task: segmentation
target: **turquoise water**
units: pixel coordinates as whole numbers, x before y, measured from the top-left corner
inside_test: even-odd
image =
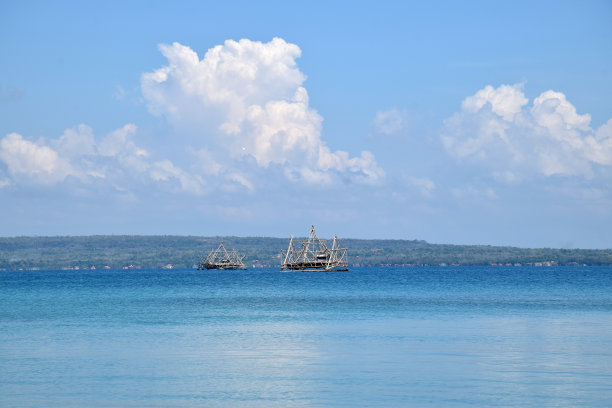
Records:
[[[15,407],[429,407],[523,406],[576,407],[612,406],[612,267],[414,267],[410,268],[352,268],[350,272],[324,273],[281,273],[276,269],[235,271],[153,270],[107,271],[0,271],[0,406]]]

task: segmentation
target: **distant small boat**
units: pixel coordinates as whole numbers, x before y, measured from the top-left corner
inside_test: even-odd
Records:
[[[206,259],[202,260],[198,266],[197,270],[246,270],[247,268],[242,261],[245,259],[246,255],[239,255],[236,250],[227,251],[222,241],[220,246],[216,249],[209,252]]]

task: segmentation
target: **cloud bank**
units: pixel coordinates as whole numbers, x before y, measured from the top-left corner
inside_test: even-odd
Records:
[[[141,88],[149,109],[152,113],[165,116],[184,132],[196,135],[194,150],[204,148],[223,164],[219,171],[235,167],[237,162],[253,158],[258,168],[281,167],[287,179],[314,184],[330,184],[342,180],[376,185],[384,176],[384,172],[377,164],[373,155],[363,150],[359,157],[350,157],[348,153],[340,150],[333,152],[321,138],[322,117],[309,106],[308,94],[303,85],[306,77],[297,67],[296,60],[301,54],[299,47],[278,38],[266,43],[244,39],[237,41],[229,40],[208,50],[202,59],[191,48],[177,43],[159,46],[160,51],[168,60],[168,65],[142,76]],[[239,174],[248,183],[245,174]]]
[[[121,192],[156,186],[164,191],[183,192],[199,195],[214,191],[254,191],[258,188],[278,184],[278,176],[296,183],[322,186],[346,183],[378,184],[385,175],[370,152],[363,150],[357,158],[342,150],[332,151],[321,138],[322,117],[309,106],[308,93],[302,85],[307,77],[297,68],[296,60],[301,54],[299,47],[276,38],[267,43],[246,40],[229,41],[208,50],[202,60],[191,48],[177,43],[158,46],[169,64],[141,76],[141,90],[148,108],[153,114],[164,116],[174,127],[174,140],[168,141],[142,140],[138,146],[135,141],[136,125],[128,124],[102,137],[95,137],[92,129],[84,124],[66,130],[57,138],[30,140],[17,133],[10,133],[0,140],[0,188],[22,184],[49,186],[68,181],[84,184],[107,183]]]
[[[509,181],[515,181],[534,176],[576,176],[592,178],[598,174],[609,174],[612,166],[612,119],[597,129],[590,128],[591,117],[587,114],[580,115],[563,93],[550,90],[542,93],[530,103],[523,93],[521,85],[503,85],[496,88],[488,86],[462,101],[462,109],[444,122],[442,141],[447,152],[460,160],[482,164],[490,168],[494,176]]]
[[[203,193],[205,184],[201,177],[189,174],[175,166],[168,159],[152,160],[148,151],[137,146],[132,139],[136,131],[136,125],[129,124],[112,132],[98,140],[94,137],[93,130],[88,126],[82,124],[74,128],[68,129],[57,139],[32,141],[23,138],[20,134],[12,133],[0,140],[0,159],[5,165],[12,180],[23,184],[44,185],[51,186],[71,178],[86,184],[104,182],[108,183],[118,190],[123,191],[130,189],[134,184],[163,183],[172,191],[183,191],[199,194]],[[11,185],[8,180],[0,181],[0,187]]]

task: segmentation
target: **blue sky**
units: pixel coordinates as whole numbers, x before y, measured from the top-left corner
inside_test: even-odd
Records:
[[[423,239],[435,243],[511,245],[525,247],[612,248],[612,2],[546,2],[222,2],[38,2],[1,2],[0,8],[0,235],[172,234],[262,236],[305,235],[313,223],[322,237]]]

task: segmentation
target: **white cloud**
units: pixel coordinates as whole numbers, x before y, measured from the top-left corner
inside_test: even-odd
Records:
[[[144,173],[148,171],[150,166],[149,157],[150,155],[148,151],[136,145],[132,139],[135,134],[137,129],[134,124],[128,124],[120,128],[115,130],[110,133],[101,139],[97,146],[97,151],[99,155],[112,163],[116,160],[120,166],[120,171],[127,170],[137,173]],[[106,166],[107,171],[113,172],[115,170]]]
[[[406,176],[404,178],[408,184],[418,189],[423,197],[429,198],[433,196],[433,192],[435,189],[435,183],[431,179],[427,178],[421,178]]]
[[[93,132],[90,126],[81,124],[74,128],[65,130],[62,136],[59,139],[52,141],[56,151],[63,156],[67,157],[71,157],[95,154],[95,142]]]
[[[196,163],[192,166],[197,169],[197,171],[207,175],[217,176],[224,170],[224,166],[215,160],[214,156],[211,152],[204,148],[196,151],[192,149],[191,151],[192,155],[196,158]]]
[[[143,74],[141,81],[143,94],[152,113],[167,116],[172,123],[197,135],[200,145],[193,148],[213,150],[215,156],[223,158],[230,173],[235,163],[247,157],[253,157],[258,167],[267,168],[272,164],[281,165],[290,180],[329,185],[335,180],[346,179],[362,183],[378,183],[385,175],[369,152],[362,152],[361,157],[352,158],[344,151],[332,152],[321,137],[322,117],[309,104],[308,93],[302,85],[306,77],[298,68],[295,60],[302,54],[300,48],[279,38],[266,43],[243,39],[239,41],[228,40],[222,45],[209,49],[202,59],[190,48],[180,44],[160,45],[160,51],[168,60],[168,65],[150,73]],[[212,127],[212,132],[202,132]]]
[[[134,124],[128,124],[110,133],[100,141],[97,147],[99,154],[103,156],[119,156],[132,155],[140,157],[147,157],[149,153],[145,150],[137,147],[131,139],[135,134],[137,129]]]
[[[377,112],[376,116],[372,123],[372,129],[375,134],[389,136],[401,134],[407,132],[410,122],[409,116],[407,111],[394,108],[389,110]]]
[[[147,170],[149,175],[153,180],[166,182],[174,180],[178,180],[180,188],[177,189],[194,194],[199,195],[204,194],[204,180],[199,176],[190,174],[176,167],[173,163],[166,159],[152,163]]]
[[[254,187],[247,177],[238,173],[232,173],[229,175],[229,179],[245,187],[250,191],[254,191]]]
[[[166,159],[154,161],[149,158],[150,154],[145,150],[137,146],[132,139],[136,131],[136,125],[129,124],[110,133],[97,142],[92,130],[89,126],[81,124],[74,128],[66,130],[59,138],[50,140],[49,145],[42,140],[35,142],[24,139],[21,135],[13,133],[0,140],[0,161],[4,162],[13,181],[52,184],[63,182],[68,176],[72,176],[84,183],[90,183],[94,181],[106,180],[118,191],[125,191],[144,182],[150,181],[167,184],[170,189],[188,192],[194,194],[203,194],[205,183],[201,176],[184,171]],[[0,187],[11,183],[9,179],[1,181]]]
[[[11,133],[0,141],[0,158],[7,166],[9,174],[15,177],[24,176],[31,179],[36,182],[44,184],[52,184],[63,180],[70,175],[77,175],[71,166],[68,161],[60,157],[58,153],[53,149],[40,143],[31,142],[22,138],[22,136],[16,133]]]
[[[594,162],[604,165],[612,165],[612,119],[609,119],[606,123],[597,129],[594,137],[587,138],[586,142],[588,146],[588,157]]]
[[[1,168],[0,169],[0,188],[3,188],[8,186],[12,184],[11,183],[10,179],[4,177],[4,175]]]
[[[522,92],[522,85],[503,85],[497,88],[488,86],[462,101],[462,110],[445,121],[442,137],[443,145],[449,153],[461,160],[479,162],[491,168],[495,178],[513,181],[536,174],[547,176],[557,175],[593,177],[596,170],[609,171],[612,164],[612,120],[595,130],[590,127],[590,114],[580,115],[562,92],[546,91],[536,98],[531,105]]]
[[[517,113],[519,113],[524,105],[528,103],[528,99],[522,94],[522,85],[509,86],[504,84],[496,89],[489,85],[479,91],[474,95],[466,98],[462,103],[462,109],[467,112],[475,113],[482,109],[485,104],[489,104],[492,111],[501,116],[504,120],[511,121]]]

